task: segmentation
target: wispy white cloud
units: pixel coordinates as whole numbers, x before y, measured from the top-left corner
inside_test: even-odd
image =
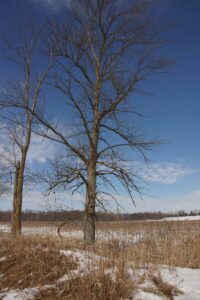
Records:
[[[165,184],[173,184],[175,183],[184,177],[192,174],[196,172],[196,171],[186,164],[182,163],[162,162],[160,163],[152,163],[147,166],[149,167],[142,167],[138,168],[141,176],[144,180],[151,182],[157,182]]]
[[[146,197],[141,201],[138,200],[136,206],[136,211],[163,211],[167,212],[174,211],[184,210],[188,212],[192,210],[199,210],[200,208],[200,189],[198,189],[193,191],[183,194],[185,195],[170,196],[164,195],[161,197]]]
[[[31,144],[28,152],[27,159],[27,163],[31,164],[34,163],[45,163],[48,159],[52,159],[56,153],[58,149],[58,145],[55,143],[47,139],[45,139],[33,133],[32,135]],[[19,154],[19,151],[16,146],[13,152],[13,144],[12,140],[10,140],[8,132],[4,127],[6,127],[5,124],[0,124],[0,154],[2,154],[6,156],[6,157],[14,154],[17,158]],[[0,164],[6,164],[6,160],[2,160]],[[8,158],[12,160],[12,156]]]
[[[78,194],[71,195],[70,193],[64,192],[58,192],[55,194],[52,193],[46,197],[42,191],[26,190],[23,194],[23,210],[29,209],[36,210],[64,210],[83,209],[83,205],[84,197],[77,193]],[[1,196],[0,201],[1,208],[6,210],[8,209],[12,209],[12,194],[7,194],[9,195],[5,195]]]
[[[165,194],[158,196],[154,195],[154,196],[143,195],[141,200],[140,196],[135,195],[134,202],[135,200],[135,207],[127,194],[115,195],[115,197],[120,205],[123,207],[125,212],[129,213],[153,211],[174,212],[181,210],[184,210],[188,212],[192,210],[200,210],[200,188],[183,194],[169,196]],[[116,203],[113,202],[111,206],[115,212],[116,210]],[[123,210],[120,208],[121,212]]]
[[[200,189],[188,193],[184,195],[169,197],[156,198],[150,197],[145,197],[143,200],[139,199],[136,202],[136,207],[133,206],[130,200],[127,195],[116,196],[120,204],[124,207],[125,211],[130,213],[146,211],[157,211],[172,212],[182,210],[184,210],[188,212],[192,210],[200,210]],[[76,195],[72,196],[65,192],[59,193],[52,195],[47,198],[43,196],[42,192],[34,191],[24,192],[23,210],[30,209],[35,210],[64,209],[62,210],[71,209],[83,209],[82,201],[84,200],[82,196]],[[12,209],[12,195],[7,195],[0,198],[1,209]],[[115,206],[113,203],[114,212],[116,211]]]
[[[40,163],[45,163],[48,159],[52,159],[56,153],[57,151],[57,144],[47,139],[43,139],[43,138],[35,134],[33,134],[32,137],[30,149],[28,153],[27,160],[28,163],[35,163],[33,162]]]
[[[45,9],[52,11],[56,13],[60,11],[62,9],[66,7],[70,7],[70,4],[72,0],[30,0],[31,2],[36,4],[39,5]]]
[[[200,210],[200,189],[198,189],[187,193],[183,195],[172,196],[154,197],[145,197],[141,200],[140,198],[136,199],[136,204],[135,208],[127,195],[116,195],[116,198],[119,202],[124,208],[126,212],[133,213],[133,212],[152,211],[159,211],[172,212],[182,210],[184,210],[188,212],[192,210]],[[38,191],[24,191],[23,209],[43,210],[56,209],[83,209],[83,205],[84,197],[78,194],[76,194],[73,196],[66,192],[59,192],[54,195],[52,194],[48,197],[44,197],[43,193]],[[12,195],[11,195],[1,197],[0,202],[2,209],[12,209]],[[114,211],[116,211],[116,207],[115,203],[110,203]]]

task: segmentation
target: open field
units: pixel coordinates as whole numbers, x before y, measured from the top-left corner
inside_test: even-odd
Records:
[[[80,222],[66,224],[61,231],[62,240],[57,233],[58,224],[52,223],[23,223],[23,236],[17,240],[11,240],[9,234],[9,224],[0,223],[0,299],[8,300],[13,299],[17,300],[30,299],[36,300],[43,299],[57,300],[68,299],[80,299],[103,300],[116,299],[156,300],[161,299],[200,300],[200,220],[183,221],[141,222],[111,222],[97,224],[97,242],[95,248],[84,249]]]

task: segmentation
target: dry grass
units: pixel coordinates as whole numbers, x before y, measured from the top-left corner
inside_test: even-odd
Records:
[[[157,264],[161,264],[168,265],[176,267],[186,267],[195,269],[200,268],[200,237],[187,237],[186,239],[182,238],[178,240],[174,240],[169,238],[151,239],[147,240],[143,243],[133,248],[129,254],[133,259],[141,264],[151,264],[149,263]]]
[[[109,241],[105,241],[99,240],[94,248],[89,251],[109,259],[100,263],[94,262],[97,266],[91,265],[91,272],[72,278],[65,282],[59,283],[57,280],[66,274],[77,268],[78,263],[72,259],[61,254],[59,250],[74,248],[84,250],[83,242],[79,239],[73,238],[64,238],[61,240],[57,237],[50,236],[42,237],[38,235],[30,236],[25,236],[17,240],[11,240],[7,234],[0,237],[0,258],[5,256],[6,260],[0,261],[0,274],[4,274],[1,278],[0,287],[0,291],[6,288],[17,289],[23,289],[29,287],[41,287],[47,284],[54,284],[47,289],[40,289],[34,299],[62,300],[67,299],[72,300],[106,300],[131,299],[130,297],[137,289],[137,284],[132,281],[127,273],[127,265],[133,265],[133,271],[145,266],[147,269],[152,265],[166,265],[178,267],[200,268],[200,222],[130,222],[98,223],[98,230],[115,233]],[[145,291],[157,294],[166,299],[173,299],[175,295],[180,292],[173,286],[163,281],[160,275],[156,274],[150,270],[148,275],[153,287]],[[126,236],[134,236],[139,234],[144,238],[139,242],[134,244],[126,243]],[[69,225],[63,230],[80,230],[80,224]],[[114,276],[114,280],[108,272],[104,272],[110,268],[115,268]],[[116,232],[119,232],[120,240],[117,239]]]
[[[36,240],[29,238],[20,238],[22,239],[12,240],[8,239],[0,242],[0,257],[5,257],[5,260],[0,261],[0,273],[5,275],[1,276],[0,286],[0,290],[7,288],[23,289],[29,287],[42,286],[46,284],[50,284],[55,282],[59,278],[67,272],[76,268],[76,264],[70,257],[66,257],[59,252],[59,250],[54,247],[48,248],[45,246],[49,245],[48,241]]]
[[[42,290],[36,295],[34,299],[37,300],[41,299],[44,300],[86,300],[113,300],[128,299],[132,299],[133,294],[134,290],[134,286],[128,277],[126,272],[119,270],[115,273],[115,278],[113,279],[111,275],[105,273],[103,267],[84,276],[80,276],[66,282],[53,287],[53,288],[46,290]]]
[[[195,222],[153,222],[145,223],[131,222],[128,228],[126,223],[124,227],[124,233],[128,232],[133,235],[138,233],[144,236],[144,239],[135,244],[124,245],[115,239],[111,242],[103,243],[99,243],[97,250],[99,254],[113,258],[126,256],[127,261],[133,262],[136,268],[142,265],[157,264],[167,265],[177,267],[200,268],[200,222],[193,221]],[[124,226],[120,223],[120,231]]]
[[[0,258],[5,256],[5,260],[0,261],[0,274],[5,274],[1,277],[0,288],[0,292],[4,292],[5,288],[12,289],[18,289],[22,291],[26,288],[31,288],[35,287],[39,288],[38,293],[31,296],[36,300],[42,299],[55,300],[69,299],[78,300],[86,299],[91,300],[112,300],[127,299],[133,294],[134,288],[133,283],[130,279],[126,271],[125,263],[120,261],[116,262],[108,260],[97,261],[92,262],[89,267],[89,272],[83,273],[63,282],[58,281],[64,275],[69,274],[78,267],[79,261],[71,257],[67,257],[61,254],[59,250],[64,249],[69,249],[71,245],[53,238],[37,238],[32,236],[13,240],[8,238],[0,241]],[[113,274],[110,270],[117,268]]]

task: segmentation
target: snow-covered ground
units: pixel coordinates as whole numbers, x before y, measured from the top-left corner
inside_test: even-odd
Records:
[[[175,286],[179,290],[183,293],[173,297],[176,300],[200,300],[200,269],[177,268],[173,268],[173,269],[163,266],[162,268],[162,265],[159,269],[162,279],[166,282]],[[163,300],[162,296],[157,295],[143,291],[141,286],[141,288],[138,292],[134,299],[137,300]],[[144,284],[148,285],[148,281]]]
[[[198,216],[191,216],[175,217],[170,217],[164,218],[161,220],[168,221],[195,221],[200,220],[200,215]]]
[[[200,215],[198,216],[190,216],[174,217],[168,217],[160,219],[153,220],[153,219],[146,220],[142,220],[142,221],[147,222],[156,222],[171,221],[200,221]]]
[[[200,269],[176,268],[170,268],[166,266],[155,266],[155,272],[159,272],[163,280],[177,287],[182,293],[174,297],[175,300],[200,300]],[[98,262],[102,260],[106,260],[109,258],[98,256],[86,251],[75,249],[69,250],[61,250],[61,253],[67,256],[71,256],[77,262],[78,260],[78,268],[61,277],[57,282],[63,282],[71,279],[77,276],[84,276],[88,271],[92,272],[93,269],[98,267]],[[131,269],[134,271],[129,273],[129,264],[127,267],[127,271],[133,281],[133,286],[138,283],[138,292],[133,296],[132,300],[162,300],[164,298],[149,291],[144,290],[144,286],[152,285],[152,282],[147,277],[145,282],[141,283],[137,278],[142,277],[149,271],[142,268],[137,270]],[[97,240],[104,241],[110,241],[114,240],[119,241],[119,244],[132,244],[140,242],[145,238],[143,234],[135,234],[121,230],[111,230],[107,231],[99,230],[97,233]],[[39,288],[36,287],[31,289],[26,289],[22,291],[12,290],[5,290],[4,293],[0,294],[0,299],[5,300],[30,300],[36,292],[37,293]],[[23,227],[23,234],[57,235],[57,227],[45,227]],[[82,231],[76,230],[63,230],[61,235],[70,238],[82,238],[83,235]],[[10,226],[6,225],[0,225],[0,232],[10,232]],[[113,269],[104,270],[112,276],[116,270],[113,267]],[[170,220],[186,220],[181,217],[177,218],[170,218]],[[189,220],[199,220],[200,218],[189,217]],[[5,261],[7,257],[1,257],[0,261]],[[49,286],[44,286],[43,289],[49,288]],[[4,275],[1,273],[0,277]]]
[[[114,240],[119,242],[119,246],[129,245],[137,243],[143,240],[143,234],[142,232],[135,234],[131,234],[130,232],[126,232],[122,230],[97,230],[96,235],[97,242],[98,241],[105,241],[109,242]],[[29,227],[25,227],[25,225],[22,229],[22,233],[26,235],[34,234],[47,235],[51,235],[58,236],[57,227],[50,226],[36,227],[33,226]],[[83,231],[79,230],[64,230],[61,232],[61,236],[64,237],[72,239],[83,239]],[[0,224],[0,232],[10,232],[10,226],[5,224],[3,225]]]
[[[178,296],[174,296],[175,300],[200,300],[200,269],[197,270],[184,268],[169,268],[165,266],[160,266],[155,268],[155,272],[159,272],[161,276],[164,281],[171,284],[182,292]],[[97,262],[108,259],[82,250],[75,249],[73,250],[64,250],[60,252],[67,256],[71,256],[77,263],[78,261],[78,266],[76,270],[74,270],[60,278],[57,282],[63,282],[69,280],[78,276],[82,276],[90,272],[95,268],[97,268]],[[11,290],[6,290],[4,293],[0,294],[0,299],[5,300],[31,300],[34,294],[38,292],[40,288],[34,287],[36,288],[24,289],[23,291]],[[155,288],[150,281],[147,276],[146,282],[139,283],[136,294],[134,293],[132,300],[164,300],[163,296],[157,295],[151,292],[145,292],[143,287],[151,286]],[[140,278],[144,277],[144,274],[148,274],[146,269],[139,269],[137,270],[133,270],[133,273],[129,272],[130,277],[133,282],[133,287],[137,281],[140,282]],[[109,273],[112,277],[116,271],[113,267],[112,269],[105,270],[105,273]],[[54,285],[48,286],[48,285],[41,288],[46,290]],[[113,276],[113,281],[116,276]],[[127,271],[129,268],[127,265]]]
[[[175,299],[184,300],[200,300],[200,269],[196,269],[180,268],[175,268],[175,272],[170,272],[169,269],[164,268],[161,272],[163,279],[169,283],[174,284],[183,292],[183,294],[176,297],[175,298]]]
[[[4,293],[0,294],[0,299],[5,300],[30,300],[34,297],[32,296],[39,290],[36,288],[27,288],[22,291],[12,290],[5,291]]]

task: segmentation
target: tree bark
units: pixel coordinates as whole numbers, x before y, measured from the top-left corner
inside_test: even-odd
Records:
[[[21,218],[22,206],[23,194],[24,174],[25,165],[26,159],[27,151],[25,151],[22,153],[22,157],[20,162],[19,160],[17,163],[15,177],[14,189],[13,200],[12,223],[11,221],[11,232],[14,237],[18,237],[21,233]]]
[[[95,244],[95,217],[96,197],[96,170],[95,166],[89,166],[88,173],[88,181],[86,199],[85,207],[84,224],[84,241],[85,245],[91,245]]]
[[[22,193],[20,198],[19,196],[19,191],[18,193],[19,188],[20,166],[20,161],[17,162],[17,163],[15,175],[14,189],[13,198],[13,208],[12,215],[11,228],[11,232],[14,237],[16,237],[20,235],[21,233],[21,218],[22,200]]]

